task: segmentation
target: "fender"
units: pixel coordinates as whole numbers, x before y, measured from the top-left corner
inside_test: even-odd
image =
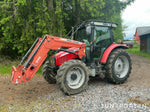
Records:
[[[105,63],[104,64],[106,63],[108,58],[110,54],[114,49],[119,48],[128,49],[128,46],[124,44],[118,44],[114,43],[112,44],[105,50],[103,55],[101,59],[101,63]]]

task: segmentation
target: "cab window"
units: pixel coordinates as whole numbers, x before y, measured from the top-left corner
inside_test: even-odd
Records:
[[[96,46],[100,45],[98,46],[104,46],[105,47],[111,43],[110,31],[108,27],[102,27],[96,26],[94,32],[94,45]]]

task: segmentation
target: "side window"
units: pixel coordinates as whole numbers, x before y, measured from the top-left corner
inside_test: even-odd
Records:
[[[94,45],[96,46],[107,47],[111,42],[110,32],[108,27],[100,27],[96,26],[94,32],[94,40],[95,44]]]
[[[89,43],[91,40],[91,34],[87,34],[86,32],[86,28],[81,28],[83,29],[79,29],[76,34],[74,39],[78,41],[85,42],[85,43]]]

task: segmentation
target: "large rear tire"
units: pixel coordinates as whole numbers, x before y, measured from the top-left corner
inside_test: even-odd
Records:
[[[129,76],[131,72],[132,66],[131,59],[128,53],[123,49],[117,49],[113,51],[112,52],[109,57],[106,64],[105,69],[106,67],[106,77],[109,82],[117,84],[120,84],[125,82]]]
[[[49,61],[46,61],[44,65],[43,64],[42,74],[44,78],[47,82],[51,84],[55,84],[56,82],[56,74],[54,72],[53,68],[50,63]]]
[[[69,95],[71,95],[79,93],[85,89],[87,87],[89,78],[88,71],[88,70],[85,64],[79,60],[70,60],[66,62],[62,65],[60,67],[57,72],[57,76],[56,77],[57,83],[62,91],[66,94]]]

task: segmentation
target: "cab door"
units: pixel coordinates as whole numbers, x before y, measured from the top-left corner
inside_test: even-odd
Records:
[[[111,33],[111,29],[109,27],[95,26],[94,31],[94,47],[93,54],[93,58],[95,61],[99,61],[101,59],[102,55],[109,45],[112,44]]]

